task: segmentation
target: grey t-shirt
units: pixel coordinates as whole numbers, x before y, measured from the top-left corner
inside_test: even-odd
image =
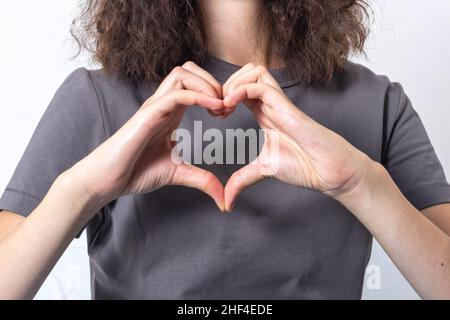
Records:
[[[209,197],[197,190],[180,187],[166,187],[150,193],[123,197],[109,204],[98,213],[87,226],[88,252],[90,257],[92,297],[98,299],[116,298],[185,299],[219,298],[287,299],[360,298],[365,270],[370,255],[372,236],[358,220],[340,204],[327,196],[272,180],[267,180],[251,187],[241,194],[232,213],[222,215]],[[289,98],[308,115],[342,136],[355,146],[385,166],[406,197],[418,209],[450,201],[450,188],[422,123],[400,85],[374,73],[360,65],[349,62],[327,85],[301,86],[287,76],[286,70],[271,70]],[[55,95],[38,126],[0,201],[0,208],[27,216],[40,202],[57,176],[85,156],[121,127],[154,91],[158,84],[127,81],[116,75],[106,75],[102,70],[92,71],[78,69],[66,79]],[[225,120],[213,118],[203,109],[193,107],[188,109],[181,126],[192,131],[194,120],[202,120],[203,129],[216,128],[223,131],[227,128],[259,129],[254,117],[244,106],[240,106],[232,116]],[[204,67],[222,83],[240,67],[210,56]],[[212,171],[224,182],[240,165],[201,165]]]

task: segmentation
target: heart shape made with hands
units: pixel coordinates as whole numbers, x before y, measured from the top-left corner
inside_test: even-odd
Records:
[[[222,85],[208,72],[191,62],[176,68],[161,84],[153,95],[147,100],[136,119],[146,119],[145,132],[157,130],[148,140],[146,133],[137,136],[146,143],[142,148],[139,142],[135,148],[142,156],[135,166],[138,178],[131,180],[125,190],[131,193],[151,191],[165,185],[176,185],[196,188],[209,195],[222,211],[231,211],[239,193],[249,186],[269,177],[296,186],[322,192],[334,198],[346,193],[359,183],[372,160],[365,154],[354,147],[338,134],[330,130],[309,117],[290,101],[276,80],[265,67],[247,64],[236,72]],[[186,106],[197,106],[208,110],[213,116],[226,117],[235,111],[236,106],[241,102],[251,111],[264,134],[264,143],[257,158],[232,174],[224,187],[216,176],[210,172],[173,157],[174,145],[171,134],[178,128]]]
[[[232,174],[224,187],[220,184],[223,189],[223,204],[217,203],[222,211],[231,211],[238,196],[244,189],[262,180],[273,176],[277,170],[279,165],[280,159],[273,158],[278,156],[278,152],[273,152],[278,146],[277,128],[285,115],[282,111],[278,115],[276,120],[272,117],[276,114],[270,111],[268,107],[272,102],[279,103],[284,98],[288,101],[279,85],[266,68],[249,63],[232,75],[221,87],[222,92],[223,110],[208,111],[213,117],[226,118],[235,111],[237,105],[242,102],[252,111],[259,125],[264,132],[265,141],[260,153],[256,159],[242,168]],[[214,179],[214,193],[219,193],[217,179]],[[206,75],[211,79],[211,75]]]
[[[164,186],[173,185],[195,188],[209,195],[222,211],[231,211],[239,193],[251,185],[269,177],[296,186],[318,191],[336,197],[346,193],[361,181],[372,160],[365,154],[354,147],[338,134],[316,122],[290,101],[276,80],[265,67],[247,64],[236,72],[222,85],[208,72],[193,63],[174,68],[157,89],[119,130],[78,164],[77,168],[84,177],[101,177],[101,179],[91,179],[85,188],[100,198],[106,203],[122,195],[150,192]],[[232,174],[225,185],[211,172],[184,161],[176,151],[173,135],[180,124],[186,107],[195,106],[209,111],[213,116],[226,117],[235,111],[236,106],[241,102],[251,111],[264,134],[264,142],[256,159]],[[98,158],[111,160],[108,165],[98,166]]]

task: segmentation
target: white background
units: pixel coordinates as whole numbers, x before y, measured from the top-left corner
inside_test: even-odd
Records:
[[[58,86],[73,69],[87,63],[81,59],[70,60],[73,50],[68,30],[71,21],[77,10],[77,0],[55,0],[27,1],[0,1],[0,42],[0,145],[1,151],[0,190],[4,189],[41,116]],[[450,176],[450,124],[450,4],[448,0],[387,0],[373,1],[376,21],[367,47],[368,59],[356,59],[378,73],[388,75],[392,80],[401,82],[421,116],[448,176]],[[42,299],[89,299],[89,273],[85,238],[73,242],[36,297]],[[374,247],[363,298],[372,299],[418,298],[415,293],[396,269],[377,243]]]

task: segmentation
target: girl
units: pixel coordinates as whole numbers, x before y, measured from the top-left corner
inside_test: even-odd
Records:
[[[239,299],[360,298],[373,235],[423,298],[450,298],[450,188],[423,125],[400,85],[347,60],[350,54],[361,52],[367,35],[365,2],[360,0],[305,1],[221,0],[136,1],[90,0],[72,29],[80,45],[91,49],[94,58],[104,67],[99,70],[78,69],[70,75],[55,94],[0,201],[0,299],[32,298],[70,241],[87,226],[93,299],[147,298],[152,299]],[[261,151],[256,159],[247,159],[245,164],[222,162],[190,164],[174,157],[173,133],[178,127],[193,132],[194,123],[200,121],[204,129],[222,133],[229,129],[264,130]],[[205,142],[194,141],[193,156],[205,149]],[[226,144],[226,154],[236,148]],[[278,153],[267,151],[276,144]]]

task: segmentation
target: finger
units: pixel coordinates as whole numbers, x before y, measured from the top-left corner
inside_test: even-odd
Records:
[[[222,94],[224,98],[227,92],[229,92],[227,89],[230,83],[237,77],[241,74],[246,72],[247,71],[252,69],[256,67],[255,66],[253,63],[249,63],[245,65],[244,66],[229,77],[222,87]]]
[[[238,87],[229,95],[225,98],[224,103],[226,107],[238,104],[240,101],[253,100],[259,100],[263,103],[255,104],[246,103],[257,118],[260,125],[266,119],[271,121],[275,125],[277,129],[281,130],[299,142],[299,135],[305,137],[305,134],[311,134],[312,138],[317,131],[318,123],[311,118],[294,105],[283,93],[277,90],[270,85],[265,83],[251,83],[249,84],[244,84]],[[297,130],[300,126],[304,130]]]
[[[204,79],[213,86],[216,92],[218,98],[222,98],[222,87],[218,81],[208,72],[193,62],[191,61],[186,61],[188,62],[184,63],[182,67],[187,70],[191,72]],[[224,110],[218,111],[212,111],[208,110],[209,114],[213,116],[214,117],[223,117],[224,115]]]
[[[252,69],[256,66],[252,63],[248,63],[236,72],[230,76],[224,84],[222,88],[222,93],[223,99],[226,95],[228,91],[229,93],[228,87],[230,83],[231,82],[236,78],[243,73],[247,72],[247,71]],[[234,112],[236,108],[236,106],[233,106],[229,107],[225,107],[222,117],[226,117],[228,116]]]
[[[170,73],[162,82],[154,94],[150,99],[154,100],[169,93],[174,90],[184,89],[197,91],[209,96],[217,98],[221,98],[221,92],[218,92],[216,87],[208,81],[202,77],[197,74],[190,71],[182,67],[175,67]]]
[[[229,107],[237,105],[240,102],[249,99],[257,100],[258,99],[269,106],[269,107],[273,107],[275,105],[280,105],[280,101],[285,96],[275,88],[269,84],[265,83],[246,83],[248,84],[243,84],[234,89],[234,91],[230,93],[225,97],[224,101],[225,107]]]
[[[225,187],[225,211],[231,211],[233,208],[237,197],[243,190],[252,185],[267,178],[262,174],[262,171],[256,161],[254,161],[248,165],[233,173],[233,174],[229,179]]]
[[[172,116],[178,111],[184,112],[183,107],[192,106],[196,105],[209,111],[218,112],[223,109],[223,100],[208,96],[199,92],[188,90],[176,90],[168,94],[163,96],[140,108],[136,114],[130,119],[129,125],[127,121],[126,127],[130,129],[130,135],[139,128],[145,130],[140,130],[142,135],[147,136],[150,134],[154,136],[156,131],[164,130],[171,124],[167,122],[168,118]]]
[[[228,88],[230,82],[231,82],[241,74],[246,72],[247,71],[252,69],[256,66],[252,63],[248,63],[236,72],[230,76],[223,86],[222,89],[222,93],[223,99],[224,99],[229,91]],[[226,117],[233,113],[236,109],[236,105],[235,105],[227,107],[226,105],[223,112],[223,116]]]
[[[216,204],[222,212],[225,210],[224,201],[224,189],[222,184],[216,176],[210,172],[195,166],[185,163],[178,166],[173,178],[173,180],[171,184],[189,187],[197,189],[207,194],[214,200]]]
[[[270,85],[276,89],[280,91],[282,90],[278,83],[264,66],[258,66],[244,72],[240,74],[235,78],[231,81],[229,83],[226,90],[228,90],[223,94],[226,95],[234,91],[238,86],[249,83],[266,83]]]
[[[250,83],[241,85],[225,98],[224,102],[225,108],[236,105],[242,101],[247,105],[257,118],[259,124],[261,125],[268,120],[275,124],[278,129],[282,129],[289,125],[294,119],[300,119],[298,116],[303,118],[307,116],[304,114],[287,99],[283,92],[279,91],[267,83]],[[296,120],[296,124],[300,123]],[[254,103],[256,102],[263,102],[261,103]]]
[[[172,112],[181,106],[191,106],[196,105],[200,107],[204,108],[213,112],[220,112],[223,108],[223,101],[220,99],[212,97],[196,91],[188,90],[175,90],[153,102],[153,103],[149,108],[153,112],[157,112],[160,116],[164,116]]]
[[[215,90],[218,98],[222,98],[222,87],[218,81],[208,72],[193,62],[191,61],[187,61],[189,62],[184,63],[182,67],[186,70],[187,70],[200,77],[207,81]]]
[[[278,83],[264,66],[257,66],[252,68],[248,68],[244,70],[228,81],[227,86],[224,90],[223,95],[225,97],[235,90],[234,89],[240,85],[248,83],[259,83],[261,82],[269,84],[280,91],[282,90]],[[236,105],[225,105],[224,114],[227,116],[235,111]]]

